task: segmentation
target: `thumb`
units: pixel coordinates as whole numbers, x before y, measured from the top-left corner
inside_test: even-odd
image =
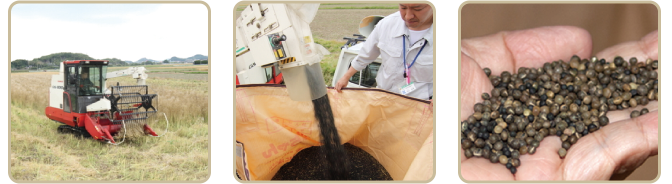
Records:
[[[571,180],[580,180],[609,179],[612,174],[619,174],[635,168],[642,164],[649,156],[657,155],[658,151],[658,112],[654,111],[633,119],[628,119],[612,123],[603,127],[599,130],[584,137],[568,151],[567,158],[574,158],[572,159],[567,159],[561,168],[564,179]],[[586,159],[573,159],[575,158],[588,158]]]

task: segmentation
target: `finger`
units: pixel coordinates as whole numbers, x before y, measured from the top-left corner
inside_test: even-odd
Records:
[[[474,113],[473,107],[477,103],[483,101],[480,95],[483,93],[489,93],[493,87],[490,81],[481,68],[476,62],[469,57],[462,53],[461,66],[461,87],[460,104],[461,102],[460,114],[461,120],[467,119],[471,115]]]
[[[461,48],[463,53],[472,58],[481,66],[489,67],[494,75],[498,75],[504,71],[514,71],[514,69],[521,67],[540,67],[546,62],[561,60],[568,61],[573,55],[577,55],[583,58],[589,57],[592,50],[592,44],[590,34],[585,30],[577,27],[567,26],[550,26],[517,31],[506,31],[483,37],[462,40]]]
[[[626,109],[609,111],[607,114],[608,119],[609,117],[610,123],[611,123],[620,121],[628,119],[630,119],[630,116],[633,111],[640,111],[645,108],[647,108],[650,112],[657,111],[659,107],[658,105],[658,101],[652,101],[647,104],[647,105],[643,106],[639,105],[638,106],[633,108],[633,107]]]
[[[517,180],[551,180],[555,179],[556,180],[561,179],[557,172],[558,169],[562,162],[562,160],[558,155],[558,151],[561,147],[561,141],[559,137],[555,136],[550,136],[545,138],[540,142],[539,146],[536,150],[535,154],[530,155],[530,154],[521,155],[520,158],[521,165],[517,168],[517,172],[521,174],[516,175]]]
[[[461,164],[461,168],[460,173],[462,177],[466,180],[474,181],[475,180],[514,180],[514,175],[500,163],[491,163],[488,159],[482,158],[472,158],[464,160]]]
[[[640,61],[644,61],[649,58],[654,60],[658,60],[658,44],[659,40],[658,36],[658,32],[657,30],[648,34],[637,41],[626,42],[608,48],[600,52],[596,56],[599,58],[604,58],[608,60],[612,60],[616,56],[621,56],[627,60],[632,57],[636,57]]]
[[[658,150],[658,111],[654,111],[646,115],[613,123],[601,129],[582,138],[569,149],[567,157],[561,169],[564,179],[571,180],[605,180],[610,178],[613,173],[622,173],[626,171],[642,164],[648,156],[656,155]]]

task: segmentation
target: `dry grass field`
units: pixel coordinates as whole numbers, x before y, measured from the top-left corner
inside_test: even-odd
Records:
[[[58,134],[57,127],[62,124],[50,120],[44,115],[44,110],[48,104],[48,91],[52,72],[33,72],[31,73],[12,73],[10,77],[10,112],[10,177],[17,181],[202,181],[208,178],[210,165],[208,145],[209,141],[208,110],[209,96],[207,74],[191,74],[205,76],[205,79],[181,78],[190,74],[174,75],[170,77],[156,77],[151,73],[146,82],[151,92],[159,95],[159,112],[165,112],[170,123],[167,128],[163,114],[149,125],[160,135],[166,133],[161,137],[140,137],[126,140],[118,146],[100,142],[90,138],[80,139],[68,134]],[[107,84],[134,85],[136,81],[128,76],[108,80]],[[149,71],[161,69],[160,67],[154,67]]]
[[[353,37],[353,34],[359,34],[359,24],[362,19],[368,16],[375,15],[379,15],[386,16],[399,10],[396,9],[319,9],[315,18],[310,25],[314,38],[321,38],[327,40],[343,41],[342,37]]]

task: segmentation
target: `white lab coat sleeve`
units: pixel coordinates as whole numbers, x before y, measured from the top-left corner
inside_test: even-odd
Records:
[[[356,57],[351,61],[351,66],[358,71],[360,71],[379,57],[380,53],[380,49],[378,48],[378,44],[380,37],[379,28],[383,26],[377,26],[367,38],[363,46]],[[382,19],[379,24],[383,22]]]

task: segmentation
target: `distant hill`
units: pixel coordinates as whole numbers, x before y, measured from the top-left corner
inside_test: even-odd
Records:
[[[99,59],[102,60],[108,60],[110,65],[119,66],[123,66],[128,65],[130,64],[117,58],[105,58],[103,59]]]
[[[197,54],[193,56],[186,59],[201,60],[207,60],[208,58],[208,56],[206,56],[199,54]]]
[[[22,70],[26,69],[43,68],[58,68],[60,63],[67,60],[106,60],[110,61],[110,66],[121,66],[142,64],[147,61],[158,63],[163,62],[163,60],[157,60],[145,58],[144,57],[136,61],[123,61],[117,58],[110,58],[98,59],[94,58],[82,53],[78,53],[62,52],[60,53],[55,53],[44,56],[31,60],[19,59],[12,61],[10,65],[13,70],[16,69]],[[200,54],[195,55],[187,58],[181,58],[174,56],[167,60],[173,62],[192,62],[196,60],[207,60],[209,56],[205,56]]]
[[[196,55],[186,58],[181,58],[174,56],[169,59],[167,59],[171,62],[192,62],[196,60],[207,60],[208,58],[208,56],[205,56],[200,54],[196,54]]]
[[[187,60],[182,58],[181,58],[174,56],[169,59],[168,60],[172,62],[184,62]]]
[[[85,54],[79,53],[61,52],[63,53],[57,53],[51,54],[37,58],[36,58],[31,61],[35,62],[37,61],[49,64],[59,63],[66,60],[95,60],[95,59]]]
[[[142,57],[144,58],[142,58],[137,61],[136,62],[136,63],[140,63],[148,61],[155,62],[159,62],[157,60],[149,59]]]

